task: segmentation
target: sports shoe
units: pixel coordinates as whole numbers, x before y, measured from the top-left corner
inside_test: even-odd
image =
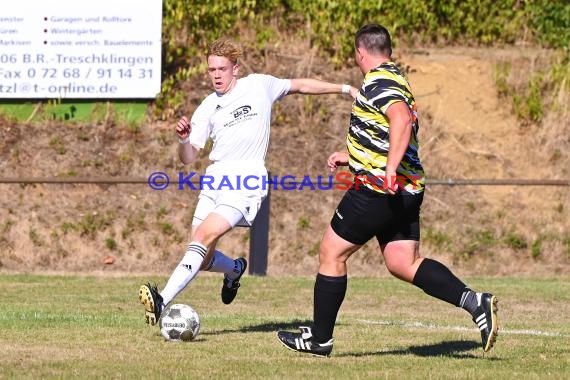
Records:
[[[498,305],[498,300],[494,295],[487,293],[477,293],[478,302],[478,306],[473,315],[473,321],[476,323],[480,330],[482,339],[482,343],[484,352],[488,352],[493,346],[496,340],[498,333],[498,321],[497,317]]]
[[[315,356],[324,357],[330,356],[333,346],[333,340],[332,338],[328,341],[324,343],[315,342],[312,338],[311,327],[301,326],[299,328],[301,332],[297,333],[282,331],[277,332],[277,337],[284,346],[294,351],[311,354]]]
[[[240,262],[242,267],[241,272],[236,279],[229,279],[225,274],[223,281],[223,285],[221,289],[221,296],[223,304],[230,304],[235,298],[240,285],[239,281],[242,276],[245,272],[247,267],[247,260],[244,258],[238,258],[236,261]]]
[[[163,302],[163,298],[159,293],[156,285],[152,285],[149,283],[141,286],[139,290],[139,298],[140,302],[144,305],[145,309],[145,321],[147,324],[154,325],[158,322],[162,310]]]

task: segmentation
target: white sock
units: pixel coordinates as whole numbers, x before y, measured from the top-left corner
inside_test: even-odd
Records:
[[[165,287],[160,293],[163,298],[163,303],[167,305],[187,286],[198,273],[207,250],[207,247],[197,242],[191,242],[188,246],[185,255],[172,273]]]
[[[215,249],[213,256],[212,261],[210,265],[206,270],[212,272],[224,273],[228,273],[233,271],[235,266],[235,261],[221,252]]]

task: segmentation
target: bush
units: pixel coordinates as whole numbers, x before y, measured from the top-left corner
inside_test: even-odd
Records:
[[[306,38],[333,62],[338,67],[352,63],[353,51],[353,35],[357,28],[368,22],[380,22],[392,32],[394,43],[421,44],[501,45],[522,42],[548,47],[566,49],[570,44],[570,1],[506,0],[497,2],[493,0],[391,0],[362,2],[358,1],[302,0],[214,0],[205,2],[197,0],[165,0],[163,8],[163,79],[162,91],[155,103],[155,116],[164,119],[176,115],[184,100],[179,84],[204,70],[204,56],[208,43],[222,35],[235,35],[239,40],[240,30],[254,33],[258,49],[271,42],[275,42],[279,31]]]

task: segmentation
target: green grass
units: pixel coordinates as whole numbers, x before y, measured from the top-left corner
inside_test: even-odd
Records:
[[[0,104],[0,113],[8,117],[21,121],[41,122],[49,120],[102,123],[109,115],[115,123],[136,124],[142,122],[146,116],[148,104],[144,102],[128,102],[114,101],[109,104],[104,102],[70,101],[64,101],[60,102],[54,101],[28,102],[30,101],[16,101],[8,103]]]
[[[185,343],[165,342],[156,329],[145,325],[137,296],[139,284],[150,280],[163,286],[166,278],[162,276],[138,277],[96,277],[19,275],[5,274],[0,277],[2,308],[0,312],[0,373],[1,379],[110,378],[133,379],[275,379],[292,378],[317,379],[567,379],[570,357],[570,278],[527,279],[521,278],[467,279],[472,288],[493,290],[499,298],[500,334],[495,349],[483,355],[478,330],[464,311],[427,296],[417,288],[392,278],[351,278],[335,332],[335,346],[331,358],[317,358],[302,355],[283,348],[275,338],[275,330],[293,329],[311,319],[313,278],[296,278],[244,277],[239,295],[232,305],[223,305],[218,297],[221,277],[204,272],[175,301],[193,305],[202,318],[201,332],[196,341]]]

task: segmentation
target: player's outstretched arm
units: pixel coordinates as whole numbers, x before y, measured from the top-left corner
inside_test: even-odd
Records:
[[[347,84],[337,84],[319,80],[310,78],[296,78],[291,80],[291,87],[288,94],[328,94],[341,93],[350,94],[354,99],[358,91],[355,87]]]

